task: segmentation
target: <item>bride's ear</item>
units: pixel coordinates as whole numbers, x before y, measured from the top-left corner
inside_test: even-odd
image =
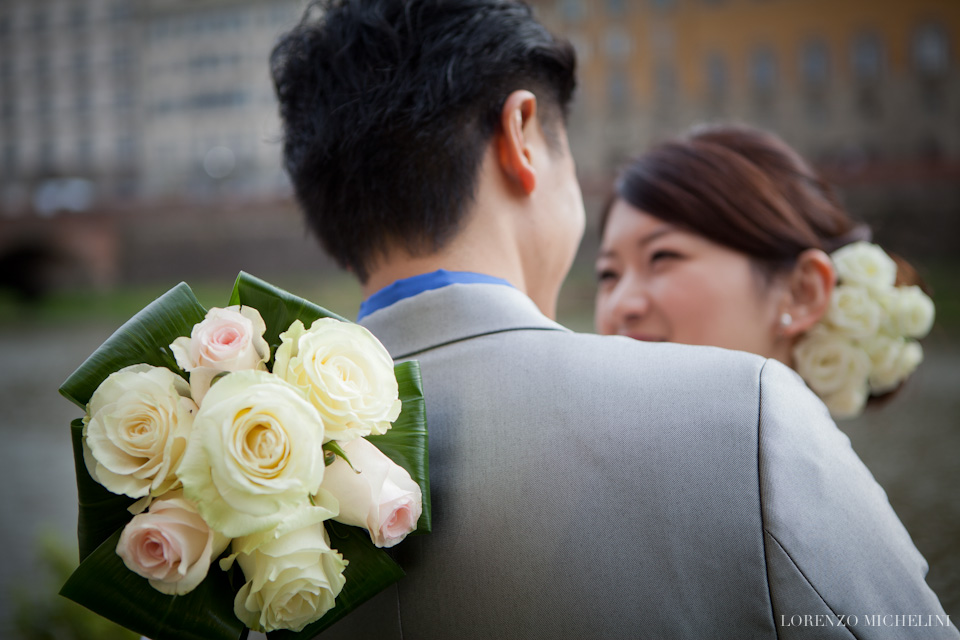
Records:
[[[832,262],[826,253],[818,249],[808,249],[800,254],[793,269],[788,277],[788,297],[781,314],[781,334],[790,338],[798,336],[808,330],[822,318],[828,310],[836,279],[836,274]]]

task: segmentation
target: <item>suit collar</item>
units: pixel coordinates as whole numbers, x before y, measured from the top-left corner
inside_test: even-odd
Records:
[[[493,333],[523,329],[569,331],[557,323],[545,317],[528,297],[517,289],[494,284],[453,284],[404,299],[364,317],[360,322],[377,336],[395,359],[414,357],[419,353],[443,345]]]

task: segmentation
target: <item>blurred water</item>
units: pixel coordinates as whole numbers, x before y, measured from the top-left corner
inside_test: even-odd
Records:
[[[7,551],[0,565],[0,638],[12,637],[10,589],[32,584],[37,537],[50,531],[75,548],[76,491],[68,424],[82,411],[57,393],[58,385],[114,330],[115,326],[89,325],[78,327],[32,327],[0,332],[0,404],[4,447],[0,447],[0,500],[3,516],[0,526],[0,549]],[[960,620],[960,501],[956,492],[960,482],[960,348],[927,347],[927,360],[909,386],[891,405],[841,426],[889,496],[891,502],[931,566],[928,579],[949,614]]]

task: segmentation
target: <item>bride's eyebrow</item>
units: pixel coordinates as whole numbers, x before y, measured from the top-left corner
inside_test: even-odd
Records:
[[[666,225],[656,229],[637,241],[636,246],[642,248],[657,239],[664,236],[679,231],[675,227]]]

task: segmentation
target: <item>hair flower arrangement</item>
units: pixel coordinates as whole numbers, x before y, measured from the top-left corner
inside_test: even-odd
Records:
[[[855,417],[861,413],[869,397],[881,395],[894,390],[915,370],[922,360],[922,349],[917,341],[928,334],[934,321],[934,303],[918,286],[896,286],[897,265],[878,245],[860,241],[845,246],[831,254],[838,278],[827,313],[794,347],[796,370],[814,392],[819,395],[835,418]]]

